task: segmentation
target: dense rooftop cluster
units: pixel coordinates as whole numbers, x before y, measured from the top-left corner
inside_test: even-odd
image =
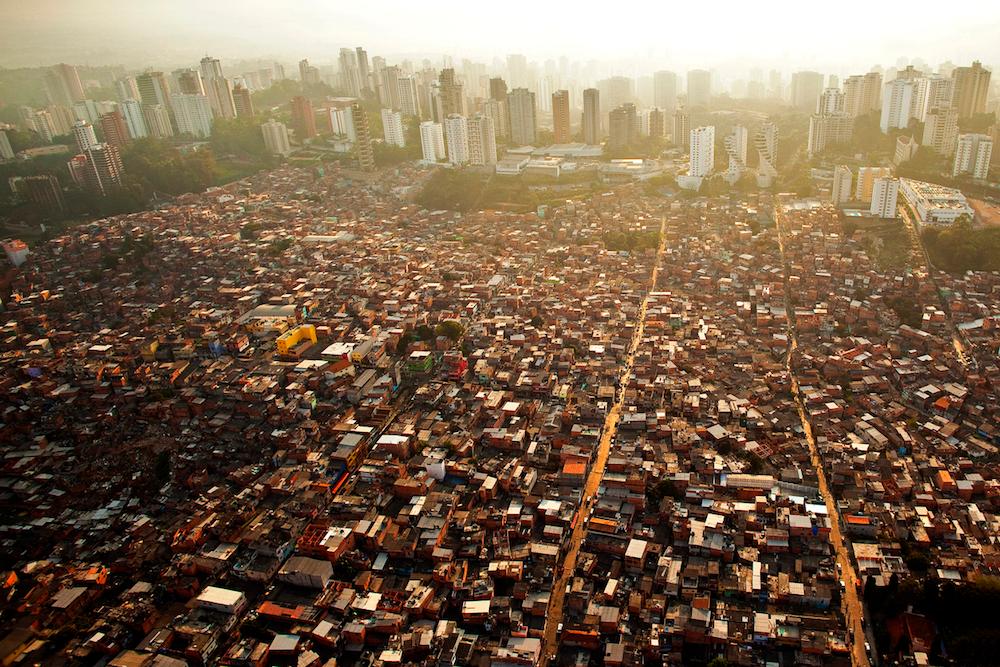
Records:
[[[2,325],[0,530],[5,578],[0,632],[4,655],[27,664],[195,665],[536,665],[556,658],[566,664],[703,664],[721,656],[731,664],[849,665],[872,628],[861,624],[860,589],[888,585],[892,576],[962,583],[997,569],[996,459],[1000,276],[983,273],[954,278],[925,270],[880,271],[842,230],[834,209],[769,195],[672,201],[628,185],[536,213],[427,211],[410,202],[428,172],[406,166],[366,177],[283,168],[147,212],[89,223],[35,249],[15,277]],[[928,625],[911,621],[885,647],[918,661]],[[634,249],[609,251],[609,238]]]

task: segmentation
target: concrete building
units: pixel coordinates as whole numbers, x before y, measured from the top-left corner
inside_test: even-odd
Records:
[[[537,126],[536,117],[535,95],[526,88],[515,88],[508,95],[508,109],[511,130],[510,137],[511,143],[516,146],[534,145],[536,141],[536,130]]]
[[[552,94],[552,111],[553,121],[554,143],[559,144],[569,143],[571,139],[570,106],[569,90],[558,90]]]
[[[142,104],[147,106],[160,105],[165,108],[169,106],[170,100],[170,88],[167,82],[167,79],[163,72],[157,71],[152,71],[141,74],[136,77],[136,84]]]
[[[375,162],[369,122],[365,111],[359,102],[354,102],[351,107],[352,119],[356,138],[354,146],[359,167],[362,171],[369,172],[375,170]]]
[[[958,111],[952,107],[933,107],[928,111],[925,118],[921,144],[926,147],[946,157],[954,154],[958,135]]]
[[[447,155],[444,141],[443,124],[430,121],[425,121],[420,124],[420,135],[423,161],[428,162],[438,162],[446,159]]]
[[[843,112],[827,114],[813,114],[810,118],[809,132],[807,144],[807,152],[810,157],[824,151],[827,146],[849,142],[852,136],[854,124],[854,119]]]
[[[983,68],[979,61],[974,61],[970,67],[957,67],[951,75],[954,81],[953,104],[961,119],[968,118],[976,114],[985,113],[991,75],[990,71]]]
[[[897,166],[910,160],[915,154],[919,146],[912,136],[901,136],[897,138],[894,154],[893,163]]]
[[[899,191],[899,180],[894,178],[883,177],[874,179],[874,184],[871,203],[869,212],[873,216],[888,219],[893,219],[898,217],[897,208],[897,199]]]
[[[448,161],[452,164],[458,166],[463,165],[469,162],[468,139],[468,127],[466,118],[457,114],[452,114],[444,119],[443,127]]]
[[[404,116],[411,117],[421,117],[418,93],[418,86],[416,78],[412,76],[400,76],[397,80],[397,92],[399,100],[399,109]]]
[[[602,133],[601,127],[600,96],[598,89],[594,88],[588,88],[583,91],[583,103],[582,126],[584,143],[591,145],[597,145],[601,143]]]
[[[887,133],[891,129],[905,129],[912,118],[916,118],[919,111],[919,103],[921,90],[923,89],[922,80],[913,78],[898,78],[886,83],[883,88],[881,117],[880,126],[883,133]]]
[[[769,187],[777,176],[776,162],[778,145],[778,132],[775,123],[765,122],[754,135],[753,143],[757,154],[757,182],[760,187]]]
[[[964,196],[959,190],[938,185],[909,179],[901,179],[900,191],[904,199],[914,211],[917,217],[917,222],[921,225],[949,225],[954,223],[958,218],[966,216],[971,220],[975,213]]]
[[[842,205],[851,199],[853,193],[852,189],[853,175],[850,168],[845,165],[837,165],[834,170],[832,187],[831,192],[831,203],[836,206]]]
[[[686,109],[682,107],[676,109],[673,115],[672,122],[672,142],[678,146],[682,146],[686,140],[689,140],[690,130],[690,117]]]
[[[887,167],[859,167],[857,175],[855,193],[855,200],[865,203],[869,203],[872,201],[874,185],[875,180],[882,178],[891,178],[892,174],[891,168]]]
[[[183,134],[189,134],[198,139],[205,139],[211,135],[212,119],[212,111],[207,96],[198,94],[190,94],[176,93],[171,96],[171,102],[178,133]]]
[[[482,112],[493,120],[494,129],[495,133],[498,138],[506,138],[508,131],[508,125],[506,109],[506,100],[498,100],[490,98],[483,102]]]
[[[830,115],[844,113],[845,95],[837,88],[826,88],[819,96],[817,100],[815,113],[819,114]]]
[[[148,131],[148,135],[154,138],[164,138],[173,136],[173,130],[170,118],[170,114],[166,106],[158,104],[152,105],[143,105],[142,110],[143,118]]]
[[[791,83],[791,103],[793,107],[803,110],[814,110],[819,97],[823,90],[824,77],[821,73],[810,71],[800,71],[792,74]]]
[[[384,107],[380,112],[383,126],[384,139],[386,144],[404,148],[406,144],[402,114],[398,111],[393,111]]]
[[[687,72],[687,105],[689,108],[696,107],[708,107],[711,96],[711,72],[705,70],[698,69]]]
[[[45,83],[46,91],[51,103],[69,106],[76,102],[86,99],[86,95],[77,71],[76,66],[61,63],[49,68],[45,76]]]
[[[142,106],[136,99],[123,100],[119,105],[119,110],[124,119],[129,136],[133,139],[145,138],[149,135],[144,116]]]
[[[669,113],[677,107],[678,87],[677,75],[673,71],[663,71],[658,71],[653,73],[653,101],[655,106]]]
[[[288,129],[284,124],[275,120],[270,120],[261,125],[261,130],[266,149],[271,154],[285,156],[291,154],[291,149],[288,137]]]
[[[93,147],[97,145],[98,143],[95,131],[92,125],[88,121],[80,120],[75,123],[72,129],[73,134],[76,145],[80,153],[85,153]]]
[[[6,132],[6,131],[0,129],[0,160],[9,160],[14,159],[15,155]]]
[[[241,84],[235,86],[232,90],[232,96],[236,117],[243,118],[252,118],[255,113],[250,90],[245,86]]]
[[[634,144],[638,136],[638,119],[635,106],[629,102],[612,110],[609,114],[609,122],[608,147],[614,149],[622,149]]]
[[[715,130],[714,126],[703,126],[690,130],[689,176],[704,177],[710,174],[714,168]]]
[[[121,149],[125,145],[131,140],[123,115],[117,110],[102,114],[99,119],[101,129],[106,142]]]
[[[735,125],[730,134],[725,137],[724,143],[728,161],[726,179],[730,184],[734,184],[742,178],[745,172],[747,163],[748,131],[745,126]]]
[[[485,114],[479,113],[468,119],[467,126],[469,153],[469,163],[475,165],[496,165],[497,158],[496,136],[493,119]]]
[[[877,72],[870,72],[864,75],[856,75],[848,77],[844,82],[844,113],[853,118],[879,110],[881,105],[882,87],[882,75]]]
[[[991,135],[968,133],[959,135],[953,165],[952,176],[968,175],[975,179],[987,179],[993,150],[993,141]]]
[[[292,129],[295,133],[298,140],[303,141],[310,138],[315,137],[317,133],[315,115],[311,101],[307,98],[303,96],[297,96],[292,98],[291,103],[291,117]]]

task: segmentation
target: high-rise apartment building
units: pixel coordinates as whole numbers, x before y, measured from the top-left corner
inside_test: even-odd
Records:
[[[612,110],[609,114],[609,124],[608,147],[612,149],[622,149],[634,144],[638,136],[638,118],[636,109],[634,104],[626,103]]]
[[[136,100],[140,100],[139,90],[134,77],[123,77],[115,80],[115,85],[116,91],[119,101]]]
[[[173,76],[175,84],[174,89],[178,92],[184,94],[205,94],[204,84],[202,78],[201,72],[197,69],[187,68],[175,70]]]
[[[51,213],[61,213],[67,209],[59,181],[55,176],[49,175],[24,176],[21,180],[25,197],[30,201],[35,203],[45,210]]]
[[[198,139],[208,138],[211,134],[212,120],[212,112],[206,95],[175,93],[171,95],[171,104],[178,133],[183,134],[189,134]]]
[[[654,105],[668,113],[672,113],[677,105],[677,98],[678,94],[677,85],[677,76],[675,72],[662,70],[664,71],[658,71],[653,74],[653,97]]]
[[[356,138],[354,146],[358,161],[359,167],[362,171],[369,172],[375,169],[374,153],[367,114],[359,102],[355,102],[351,107],[352,116]]]
[[[356,52],[349,48],[340,48],[338,61],[339,65],[340,86],[345,92],[354,97],[361,97],[363,89],[363,84],[358,64]]]
[[[953,100],[953,105],[957,109],[960,119],[968,118],[976,114],[985,113],[991,74],[989,70],[984,69],[979,61],[974,61],[970,67],[957,67],[951,75],[954,81]]]
[[[372,93],[369,62],[367,53],[364,48],[359,46],[355,50],[357,58],[357,63],[361,86],[362,93]]]
[[[666,131],[666,114],[662,108],[653,107],[643,111],[640,115],[640,134],[655,138],[664,138]]]
[[[853,175],[850,168],[845,165],[839,165],[834,168],[831,198],[831,203],[837,206],[841,205],[849,201],[853,193],[852,189],[853,179]]]
[[[778,144],[778,132],[775,123],[765,122],[754,135],[753,141],[757,154],[757,182],[760,187],[770,187],[778,173],[776,168]]]
[[[131,137],[128,131],[126,123],[122,114],[117,110],[101,114],[99,120],[105,142],[120,149],[130,141]]]
[[[857,174],[855,192],[855,200],[864,203],[868,203],[872,202],[874,184],[877,179],[890,179],[892,176],[892,170],[888,167],[860,167]]]
[[[146,138],[149,134],[141,105],[137,100],[131,99],[122,101],[119,105],[119,110],[125,122],[129,136],[133,139]]]
[[[416,78],[412,76],[400,76],[397,80],[397,91],[399,102],[399,108],[402,114],[406,117],[420,117],[421,113],[418,94],[418,84]]]
[[[983,134],[966,133],[958,136],[957,146],[952,171],[952,176],[968,175],[975,179],[987,179],[993,151],[993,141],[991,135]]]
[[[730,184],[734,184],[742,178],[746,170],[748,141],[749,135],[747,128],[736,124],[730,134],[725,137],[724,144],[728,161],[726,179]]]
[[[482,112],[493,120],[494,131],[497,138],[506,138],[508,134],[508,123],[506,111],[506,100],[502,101],[493,99],[488,99],[483,102],[482,108]]]
[[[814,71],[800,71],[792,74],[791,85],[791,102],[793,107],[803,110],[813,110],[823,89],[824,78],[822,74]]]
[[[705,70],[697,69],[691,70],[687,73],[687,105],[689,108],[696,107],[708,107],[711,95],[711,72]]]
[[[601,128],[600,95],[599,90],[595,88],[588,88],[583,91],[583,106],[582,123],[581,121],[584,142],[589,145],[600,145],[602,136]]]
[[[488,115],[480,113],[475,115],[468,119],[467,126],[469,149],[469,163],[475,165],[493,165],[497,163],[497,156],[496,137],[493,119]]]
[[[73,103],[86,99],[86,95],[77,71],[76,67],[63,63],[48,68],[45,77],[45,85],[47,94],[52,104],[59,104],[70,107]]]
[[[29,120],[30,127],[46,142],[51,142],[54,136],[56,136],[56,132],[51,114],[46,110],[39,110],[31,113]]]
[[[422,153],[422,157],[425,162],[438,162],[446,159],[447,155],[444,141],[443,124],[430,121],[425,121],[420,123],[420,132]]]
[[[896,142],[893,159],[893,164],[897,166],[906,162],[913,158],[919,146],[912,136],[898,136]]]
[[[10,143],[9,139],[5,130],[0,130],[0,160],[10,160],[14,158],[15,154]]]
[[[869,213],[873,216],[888,219],[893,219],[898,217],[897,210],[897,202],[899,190],[899,180],[891,177],[883,177],[874,179],[872,198]]]
[[[463,165],[469,162],[468,146],[469,140],[467,123],[466,118],[457,114],[452,114],[444,119],[443,127],[448,161],[454,165]]]
[[[958,135],[958,110],[950,107],[934,107],[929,110],[925,118],[921,144],[943,156],[950,156],[954,154]]]
[[[241,118],[249,118],[253,117],[255,113],[250,90],[242,84],[235,86],[232,91],[232,96],[236,117]]]
[[[826,88],[817,99],[816,108],[816,114],[836,114],[844,112],[845,95],[837,88]]]
[[[384,108],[380,111],[383,128],[385,144],[401,147],[405,147],[406,143],[402,116],[400,112]]]
[[[672,120],[672,140],[675,145],[682,146],[689,140],[690,132],[690,116],[686,109],[682,107],[675,109]]]
[[[524,88],[514,88],[508,95],[508,111],[511,129],[510,138],[512,143],[516,146],[532,145],[536,143],[536,131],[537,127],[535,97],[534,93]]]
[[[120,186],[122,181],[123,170],[119,152],[117,148],[103,142],[92,147],[82,154],[75,156],[68,167],[75,180],[90,189],[99,192],[103,195],[107,195],[110,189]]]
[[[851,139],[855,120],[843,112],[828,114],[812,114],[810,118],[809,132],[807,144],[807,155],[811,157],[822,152],[830,145],[846,143]]]
[[[557,144],[564,144],[569,143],[571,139],[570,116],[570,107],[569,92],[566,90],[560,90],[552,93],[552,106],[554,141]]]
[[[882,75],[877,72],[870,72],[864,75],[854,75],[847,78],[844,82],[844,112],[850,117],[855,118],[878,110],[881,106],[882,88]]]
[[[169,112],[166,106],[158,104],[152,105],[142,105],[142,114],[144,122],[148,132],[148,136],[155,138],[164,138],[173,136],[173,130]]]
[[[714,126],[703,126],[690,130],[690,139],[689,175],[697,177],[704,177],[709,175],[714,168],[715,130]]]
[[[72,131],[77,148],[80,153],[85,153],[90,149],[98,144],[97,138],[93,127],[88,121],[80,120],[73,125]]]
[[[451,115],[465,115],[465,102],[462,84],[457,80],[454,69],[450,68],[441,69],[438,79],[438,108],[439,118],[446,118]]]
[[[269,120],[261,125],[261,130],[265,146],[267,150],[270,154],[286,156],[291,153],[287,127],[282,123],[275,120]]]
[[[155,71],[152,71],[141,74],[136,77],[136,84],[139,94],[141,102],[145,105],[160,105],[166,108],[170,102],[170,88],[163,72]]]
[[[291,99],[291,117],[292,128],[295,133],[298,140],[303,141],[310,138],[315,137],[317,133],[315,115],[311,101],[307,98],[303,96],[297,96]]]
[[[916,118],[919,111],[919,104],[921,89],[925,90],[922,79],[912,78],[897,78],[886,83],[883,88],[882,109],[880,124],[883,133],[887,133],[891,129],[905,129],[912,118]]]

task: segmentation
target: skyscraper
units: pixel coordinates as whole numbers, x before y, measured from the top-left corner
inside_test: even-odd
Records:
[[[870,215],[881,218],[893,219],[897,217],[897,203],[899,188],[899,180],[891,177],[881,177],[874,180],[872,198],[870,208]]]
[[[218,59],[205,56],[200,62],[201,73],[207,98],[214,116],[225,118],[236,118],[236,112],[230,81],[224,77],[221,63]]]
[[[85,153],[98,144],[95,132],[93,127],[89,122],[81,120],[76,122],[73,126],[72,130],[75,142],[80,153]]]
[[[149,134],[141,105],[136,99],[123,100],[119,105],[119,110],[125,122],[130,137],[133,139],[146,138]]]
[[[609,124],[608,147],[612,149],[622,149],[634,144],[638,134],[638,120],[635,106],[630,103],[625,103],[609,112]]]
[[[367,53],[364,48],[359,46],[355,48],[357,59],[358,71],[360,79],[361,89],[362,93],[369,93],[373,92],[371,87],[369,63]],[[372,168],[375,166],[372,163]]]
[[[10,142],[5,130],[0,130],[0,160],[10,160],[14,158],[15,154],[10,143]]]
[[[987,179],[993,151],[993,142],[990,135],[982,134],[966,133],[958,136],[957,147],[953,164],[952,176],[968,175],[975,179]]]
[[[360,103],[356,102],[351,107],[352,116],[356,138],[355,146],[359,167],[362,171],[369,172],[375,169],[374,153],[372,143],[369,124],[367,115]]]
[[[438,162],[447,158],[444,141],[444,137],[442,124],[431,121],[425,121],[420,124],[420,131],[422,154],[424,162]]]
[[[552,109],[553,119],[554,141],[557,144],[565,144],[571,141],[569,92],[566,90],[560,90],[552,93]]]
[[[405,136],[401,112],[383,108],[380,113],[383,126],[384,139],[386,144],[401,147],[405,147]]]
[[[339,61],[341,85],[344,91],[354,97],[360,97],[362,93],[362,82],[355,51],[349,48],[340,48]]]
[[[690,70],[687,74],[687,107],[708,107],[711,95],[711,73],[706,70],[695,69],[697,70]]]
[[[506,101],[508,90],[506,82],[501,77],[494,77],[489,80],[489,94],[492,99],[500,101]]]
[[[677,105],[677,75],[671,71],[658,71],[653,74],[653,89],[654,105],[668,113],[672,113]]]
[[[145,105],[161,105],[165,107],[169,104],[170,98],[170,88],[163,72],[155,71],[150,71],[142,74],[136,77],[136,84],[139,94],[141,102]]]
[[[142,105],[142,111],[143,119],[149,136],[155,138],[164,138],[173,136],[173,130],[169,113],[166,106],[157,104],[152,105]]]
[[[929,110],[925,118],[921,145],[926,147],[946,157],[954,154],[958,135],[958,110],[951,107],[934,107]]]
[[[129,133],[123,115],[117,110],[101,114],[99,120],[105,142],[120,149],[130,141],[131,137]]]
[[[314,137],[317,133],[316,127],[315,114],[311,103],[309,99],[303,96],[295,96],[291,101],[292,128],[295,133],[298,140],[301,141]]]
[[[103,195],[107,195],[110,189],[121,185],[123,170],[119,152],[117,148],[103,142],[92,147],[85,152],[74,157],[67,165],[75,181],[80,184]]]
[[[379,83],[378,92],[381,106],[394,110],[400,110],[401,106],[399,91],[399,81],[400,75],[399,68],[394,65],[386,67],[379,72]]]
[[[446,118],[451,115],[465,115],[465,104],[463,88],[462,84],[457,81],[454,69],[450,68],[441,69],[438,80],[438,106],[439,118]]]
[[[582,126],[584,142],[589,145],[600,145],[602,133],[601,128],[600,95],[597,88],[588,88],[583,91],[583,103]]]
[[[731,184],[738,182],[743,176],[746,170],[748,139],[749,134],[747,128],[736,124],[730,134],[725,137],[724,143],[728,161],[726,176],[727,181]]]
[[[837,206],[845,203],[850,200],[852,193],[853,176],[850,168],[845,165],[837,165],[834,170],[831,198],[831,203]]]
[[[857,173],[855,191],[855,200],[865,203],[872,202],[875,181],[878,179],[888,179],[892,177],[892,170],[888,167],[859,167]]]
[[[269,153],[285,156],[291,154],[291,149],[288,138],[288,130],[284,124],[274,120],[269,120],[261,125],[261,129],[265,146]]]
[[[468,148],[468,130],[466,118],[454,113],[444,119],[444,135],[447,152],[447,158],[450,163],[457,166],[465,164],[469,161]]]
[[[115,86],[119,101],[134,100],[139,100],[140,97],[136,81],[134,77],[123,77],[115,80]]]
[[[183,94],[205,94],[204,86],[201,73],[195,69],[188,68],[176,70],[173,73],[177,91]]]
[[[672,142],[678,146],[684,146],[685,142],[689,140],[690,130],[690,117],[686,110],[682,107],[675,110],[673,115],[672,124]]]
[[[492,165],[497,163],[497,157],[496,138],[493,119],[488,115],[479,113],[468,119],[467,126],[469,150],[469,162],[474,165]]]
[[[303,85],[315,85],[320,83],[320,74],[319,69],[311,65],[307,59],[303,59],[298,63],[300,78]]]
[[[905,129],[908,125],[911,118],[915,118],[918,106],[920,80],[913,78],[897,78],[884,84],[883,90],[880,126],[883,133],[887,133],[891,129]]]
[[[232,97],[234,105],[236,117],[243,118],[253,117],[255,113],[251,94],[249,89],[242,85],[236,85],[232,91]]]
[[[807,155],[811,157],[823,151],[830,145],[846,143],[851,139],[855,120],[843,112],[823,114],[812,114],[810,118],[809,132],[807,144]]]
[[[511,130],[511,142],[517,146],[532,145],[536,143],[536,117],[535,94],[524,88],[515,88],[508,95],[508,108]]]
[[[190,94],[176,93],[171,96],[171,106],[173,111],[178,133],[183,134],[189,134],[198,139],[208,138],[211,134],[212,122],[212,112],[207,97],[199,94]]]
[[[45,86],[51,103],[69,106],[76,102],[86,99],[86,95],[79,77],[76,67],[63,63],[48,68],[45,78]]]
[[[703,126],[690,130],[689,176],[704,177],[710,174],[714,168],[715,126]]]
[[[800,71],[792,74],[791,87],[791,101],[794,108],[805,110],[813,110],[822,91],[824,78],[822,74],[814,71]]]
[[[984,69],[979,61],[974,61],[970,67],[959,67],[955,69],[952,75],[954,82],[953,105],[958,111],[960,119],[968,118],[976,114],[980,114],[985,112],[991,74],[989,70]]]
[[[407,117],[420,117],[420,109],[418,93],[418,87],[416,78],[412,76],[400,76],[397,81],[397,89],[399,101],[399,108],[403,115]]]
[[[765,122],[754,135],[753,142],[758,155],[757,174],[757,182],[759,187],[770,187],[777,174],[776,164],[778,145],[778,132],[775,123]]]

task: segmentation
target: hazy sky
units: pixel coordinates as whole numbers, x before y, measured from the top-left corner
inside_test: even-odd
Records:
[[[437,54],[472,57],[487,62],[517,51],[537,60],[564,55],[580,60],[638,61],[640,69],[710,67],[734,72],[755,67],[790,69],[809,67],[832,73],[863,71],[875,63],[893,65],[899,57],[921,58],[933,66],[948,59],[961,64],[978,58],[988,65],[1000,64],[1000,4],[997,0],[909,1],[838,0],[819,2],[804,0],[751,1],[603,0],[125,0],[0,0],[0,66],[26,66],[65,61],[82,64],[123,64],[131,68],[179,63],[208,53],[226,60],[274,55],[292,64],[303,56],[320,65],[333,61],[340,46],[364,45],[372,55]]]

